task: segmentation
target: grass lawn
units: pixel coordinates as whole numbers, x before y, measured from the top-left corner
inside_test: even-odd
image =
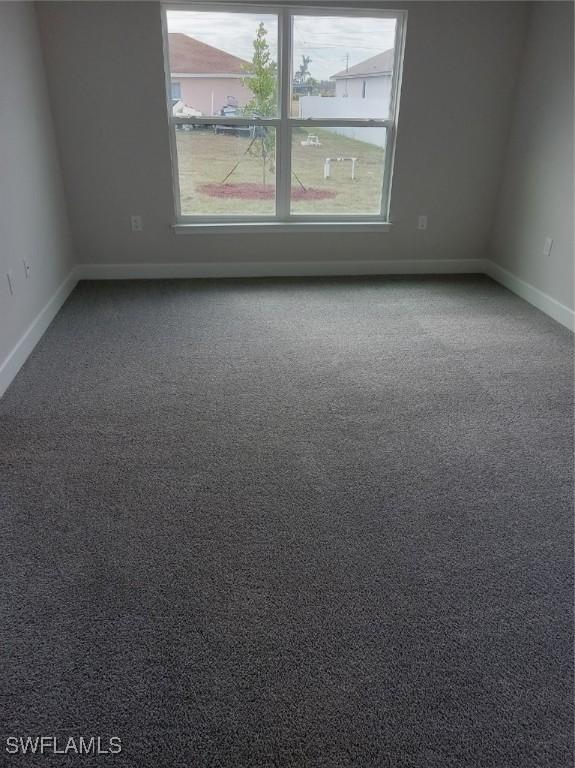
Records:
[[[384,161],[384,150],[378,146],[339,135],[324,129],[296,129],[293,133],[292,169],[309,193],[292,202],[292,212],[303,214],[354,214],[379,213]],[[261,193],[263,181],[263,164],[258,152],[245,154],[251,139],[247,136],[217,135],[211,130],[177,131],[177,143],[182,213],[190,215],[199,214],[273,214],[275,210],[273,191],[275,184],[275,174],[268,165],[265,176],[266,185],[270,188],[271,199],[256,199],[234,197],[234,187],[224,190],[227,196],[217,197],[218,189],[235,164],[240,161],[238,167],[226,181],[226,185],[258,185]],[[327,157],[357,157],[355,180],[351,181],[351,165],[349,161],[339,163],[332,161],[330,179],[324,179],[324,162]],[[319,137],[322,146],[302,146],[301,142],[310,132]],[[322,199],[313,199],[313,190],[328,190],[333,196]],[[296,179],[292,175],[292,189],[301,189]],[[210,195],[202,188],[210,184]],[[254,148],[260,143],[256,140]]]

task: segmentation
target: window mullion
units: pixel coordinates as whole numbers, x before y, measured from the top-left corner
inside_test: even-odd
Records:
[[[389,196],[395,141],[395,130],[393,126],[386,130],[386,145],[384,163],[383,185],[381,203],[381,217],[387,220],[389,212]]]
[[[352,118],[307,118],[303,119],[299,118],[292,118],[289,122],[292,127],[342,127],[373,128],[385,128],[390,129],[394,124],[392,119],[376,119],[364,120]]]
[[[171,123],[175,125],[196,125],[200,126],[219,125],[231,125],[244,126],[248,125],[277,127],[280,123],[279,119],[275,118],[255,118],[247,117],[245,118],[218,116],[208,117],[188,117],[170,116]]]
[[[276,192],[277,217],[282,221],[288,220],[290,208],[291,144],[291,131],[289,123],[291,92],[291,47],[292,41],[290,12],[285,8],[280,10],[278,22],[280,39],[278,49],[280,85],[280,123],[277,134],[276,163],[277,161]]]

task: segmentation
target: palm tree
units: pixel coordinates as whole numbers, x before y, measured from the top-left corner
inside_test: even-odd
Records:
[[[300,84],[304,84],[306,80],[309,76],[309,64],[312,62],[311,57],[302,55],[302,62],[299,68],[296,73],[295,77],[296,81]]]

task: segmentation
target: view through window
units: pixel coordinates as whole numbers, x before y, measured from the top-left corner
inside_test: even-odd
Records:
[[[167,89],[172,138],[175,184],[179,219],[304,220],[386,219],[396,121],[402,35],[404,24],[403,14],[350,11],[322,14],[316,9],[278,12],[208,11],[180,5],[177,9],[165,8]]]

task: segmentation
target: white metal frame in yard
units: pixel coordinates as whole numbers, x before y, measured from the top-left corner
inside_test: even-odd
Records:
[[[368,8],[355,8],[273,5],[243,5],[212,2],[208,5],[200,3],[162,4],[162,20],[167,113],[169,126],[174,198],[176,215],[176,229],[183,231],[193,225],[194,229],[199,225],[211,230],[219,226],[228,229],[234,225],[241,227],[251,224],[257,227],[318,229],[327,230],[348,224],[352,229],[362,224],[367,228],[388,228],[392,178],[395,149],[407,15],[407,11],[375,10]],[[277,16],[278,30],[279,116],[275,118],[207,117],[173,117],[171,107],[171,76],[169,64],[167,14],[169,10],[220,11],[235,13],[257,12]],[[305,15],[392,18],[396,20],[395,50],[390,103],[390,115],[388,119],[291,118],[292,41],[293,17]],[[240,126],[244,125],[273,127],[276,132],[276,196],[275,215],[183,215],[181,209],[176,134],[177,124]],[[291,214],[290,209],[292,129],[301,126],[308,128],[320,127],[377,127],[386,129],[386,142],[380,213],[376,215],[354,214]]]

